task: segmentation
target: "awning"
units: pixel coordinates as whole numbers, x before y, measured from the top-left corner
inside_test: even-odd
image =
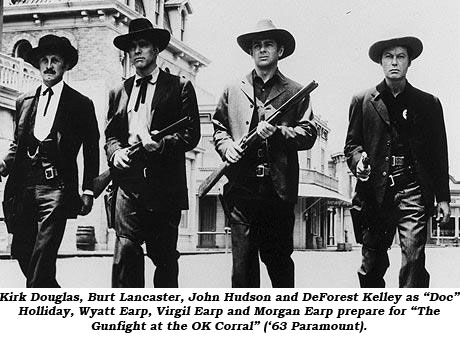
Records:
[[[317,185],[300,183],[299,186],[299,197],[314,197],[330,199],[343,201],[347,203],[351,203],[351,200],[339,193]]]

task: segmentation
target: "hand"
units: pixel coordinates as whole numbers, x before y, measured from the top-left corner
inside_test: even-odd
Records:
[[[225,156],[228,162],[233,163],[235,163],[241,159],[243,151],[239,145],[237,143],[233,142],[231,146],[228,148],[227,149]]]
[[[131,160],[128,155],[129,151],[130,150],[127,148],[116,150],[113,157],[113,165],[117,168],[121,170],[129,168]]]
[[[150,135],[139,135],[140,138],[144,148],[149,152],[153,152],[158,151],[156,152],[161,152],[164,146],[164,140],[162,139],[158,142],[154,141]],[[151,132],[151,135],[154,135],[158,133],[158,132],[159,131],[155,130]]]
[[[281,125],[276,128],[279,129],[281,133],[286,139],[295,138],[296,136],[296,130],[292,127]]]
[[[440,201],[442,202],[438,202],[436,210],[437,210],[437,213],[436,220],[439,224],[440,225],[446,224],[449,221],[451,212],[450,211],[450,207],[448,202],[446,201]]]
[[[93,197],[92,195],[84,194],[82,196],[81,195],[82,205],[79,215],[84,216],[88,214],[91,210],[93,205]]]
[[[359,180],[364,182],[368,180],[371,172],[371,167],[368,163],[366,167],[364,163],[362,161],[368,157],[366,152],[362,152],[362,154],[361,158],[357,164],[356,169],[356,173],[357,177]]]
[[[266,121],[260,121],[257,126],[256,131],[256,132],[262,139],[266,139],[275,133],[277,129],[277,127],[270,124]]]
[[[6,165],[3,159],[0,159],[0,173],[4,173],[2,172],[6,169]]]

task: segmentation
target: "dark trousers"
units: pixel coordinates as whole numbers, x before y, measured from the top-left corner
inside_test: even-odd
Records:
[[[26,187],[20,191],[17,197],[18,218],[13,235],[12,248],[12,256],[18,260],[21,269],[26,279],[26,287],[32,287],[49,288],[60,287],[56,280],[56,267],[57,253],[61,243],[65,229],[66,219],[65,211],[63,201],[63,191],[61,187],[50,185],[35,185]]]
[[[266,266],[273,287],[294,287],[294,263],[291,257],[293,250],[294,204],[280,199],[270,184],[265,193],[261,195],[256,194],[252,195],[235,188],[228,199],[231,201],[230,220],[232,244],[232,257],[233,261],[232,276],[232,287],[260,287],[259,253],[261,260]]]
[[[390,264],[387,251],[391,245],[396,231],[398,231],[402,256],[401,267],[399,275],[399,287],[424,288],[429,287],[429,274],[425,267],[425,246],[427,238],[427,219],[422,199],[421,190],[419,184],[413,184],[395,192],[390,191],[384,202],[384,206],[380,209],[375,217],[375,224],[363,232],[362,263],[358,273],[360,286],[366,288],[385,288],[384,276]]]
[[[177,250],[178,228],[181,216],[181,210],[165,211],[151,211],[146,208],[139,197],[119,187],[117,192],[116,201],[115,222],[116,238],[112,272],[112,287],[126,288],[145,287],[144,262],[144,252],[141,246],[145,241],[148,256],[156,267],[154,275],[154,287],[170,288],[178,287],[178,259],[180,255]]]

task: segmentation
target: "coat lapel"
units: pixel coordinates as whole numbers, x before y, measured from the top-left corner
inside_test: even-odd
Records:
[[[384,103],[379,92],[378,92],[376,88],[373,93],[371,93],[372,98],[371,102],[373,106],[376,111],[387,125],[389,126],[390,125],[389,114],[385,104]]]
[[[252,82],[252,72],[250,73],[241,79],[241,83],[240,87],[242,91],[251,103],[254,104],[254,99],[253,101],[254,93]]]
[[[26,128],[31,125],[32,120],[35,116],[38,104],[38,100],[37,99],[40,93],[40,87],[38,87],[34,95],[31,95],[24,98],[21,111],[22,109],[20,120],[18,126],[18,140],[21,140]]]
[[[156,84],[155,90],[152,101],[151,108],[151,113],[153,114],[155,109],[158,105],[161,100],[165,97],[165,94],[170,87],[167,83],[167,80],[163,71],[160,69]]]

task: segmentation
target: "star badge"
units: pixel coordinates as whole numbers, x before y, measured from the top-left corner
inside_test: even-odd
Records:
[[[407,120],[407,109],[404,109],[402,113],[403,118],[406,120]]]

